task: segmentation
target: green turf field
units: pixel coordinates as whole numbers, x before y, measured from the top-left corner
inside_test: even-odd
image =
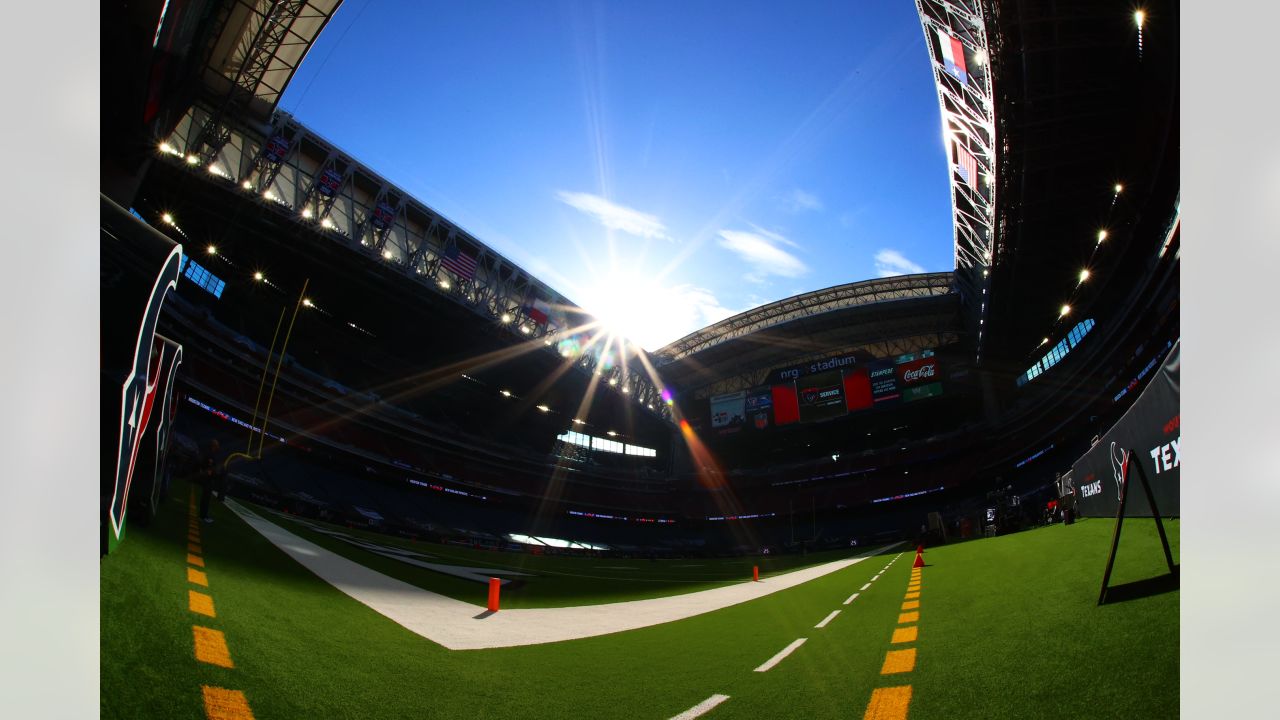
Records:
[[[1178,592],[1171,592],[1094,607],[1113,523],[1093,520],[927,550],[915,642],[890,646],[911,572],[907,553],[849,605],[842,604],[897,553],[870,559],[787,591],[665,625],[566,642],[490,650],[449,651],[417,636],[332,588],[298,565],[220,505],[214,523],[199,528],[207,588],[188,582],[186,496],[169,503],[151,528],[131,527],[124,544],[101,564],[101,709],[103,718],[205,718],[201,685],[241,690],[256,718],[669,718],[719,693],[730,697],[703,717],[862,717],[874,689],[910,684],[909,718],[1176,717],[1178,712]],[[625,566],[627,561],[537,557],[546,564],[537,584],[561,589],[529,594],[529,606],[625,599],[687,591],[694,572],[737,572],[743,565],[645,570],[665,581],[651,584],[617,571],[602,576],[597,565]],[[1151,522],[1129,520],[1112,583],[1123,583],[1160,574],[1162,562]],[[234,668],[199,662],[194,657],[193,624],[223,632]],[[486,555],[491,562],[518,563],[523,557],[408,543],[424,552],[475,564]],[[881,675],[887,651],[903,646],[917,650],[911,672]],[[217,617],[206,617],[187,609],[191,588],[210,595]],[[766,673],[752,671],[799,637],[808,641]],[[843,611],[823,629],[813,627],[835,610]],[[1167,523],[1176,555],[1178,523]],[[647,567],[699,561],[636,562]],[[722,577],[702,577],[707,587],[725,583]]]

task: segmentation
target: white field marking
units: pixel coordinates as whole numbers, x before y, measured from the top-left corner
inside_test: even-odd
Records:
[[[670,720],[692,720],[704,714],[729,698],[729,696],[720,694],[715,694],[697,705],[671,718]]]
[[[852,601],[858,597],[859,593],[855,592],[848,598],[842,603],[845,605],[849,605]]]
[[[639,569],[635,567],[619,566],[596,566],[597,569],[619,570],[623,570],[632,571]]]
[[[819,623],[814,628],[823,628],[831,621],[840,614],[841,610],[834,610],[825,618]]]
[[[794,641],[774,656],[754,670],[756,672],[766,672],[771,669],[779,663],[806,642],[808,638],[801,638]]]
[[[480,606],[449,598],[380,573],[289,532],[230,499],[226,504],[244,522],[304,567],[345,594],[418,635],[452,650],[464,650],[531,645],[598,636],[676,621],[764,597],[845,569],[896,545],[870,549],[857,556],[772,576],[766,584],[747,580],[712,589],[657,598],[576,607],[513,609],[489,614]]]
[[[865,591],[870,587],[871,583],[869,582],[861,587],[859,592]]]

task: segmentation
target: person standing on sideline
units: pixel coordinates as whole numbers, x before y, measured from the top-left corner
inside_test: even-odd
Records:
[[[217,439],[211,439],[201,470],[204,485],[200,505],[200,514],[203,521],[207,523],[213,522],[209,507],[211,497],[216,489],[219,499],[225,498],[225,489],[224,485],[225,471],[223,464],[224,459],[220,451],[220,445]]]

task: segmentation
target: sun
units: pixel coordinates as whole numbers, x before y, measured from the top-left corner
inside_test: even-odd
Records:
[[[672,328],[671,306],[676,301],[670,288],[665,288],[655,278],[639,272],[615,268],[600,274],[582,288],[580,305],[598,320],[607,333],[647,350],[654,350],[671,340]]]

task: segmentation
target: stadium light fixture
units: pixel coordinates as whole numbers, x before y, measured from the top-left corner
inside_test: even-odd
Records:
[[[1060,317],[1065,316],[1069,314],[1071,310],[1070,304],[1063,304],[1060,310]]]
[[[609,383],[610,386],[616,386],[618,381],[616,377],[614,378],[610,378]]]
[[[186,158],[187,163],[193,166],[199,164],[199,158],[194,155],[188,155]]]
[[[1089,279],[1090,275],[1091,275],[1090,271],[1086,268],[1081,270],[1079,278],[1079,282],[1082,283]]]
[[[312,301],[308,298],[304,298],[302,302],[304,306],[309,307],[314,307],[314,305]]]
[[[321,221],[322,228],[323,227],[326,229],[333,229],[335,226],[333,222],[330,218],[326,217]]]
[[[622,390],[623,394],[629,394],[630,392],[629,386],[628,388],[624,386]]]
[[[308,207],[302,210],[301,215],[303,218],[308,219],[312,218],[313,214],[311,209]]]
[[[547,405],[543,404],[541,404],[536,406],[538,410],[539,410],[545,413],[550,411],[550,409]]]
[[[508,390],[504,389],[500,391],[501,392],[499,393],[505,397],[512,397],[512,393]]]
[[[572,421],[573,424],[585,424],[585,421],[582,420],[578,418],[573,418]]]
[[[174,149],[169,143],[165,142],[161,142],[159,146],[159,150],[164,153],[170,154],[174,153]]]
[[[505,324],[510,323],[512,319],[511,315],[504,313],[501,317],[501,322]]]
[[[256,271],[253,276],[255,281],[260,281],[258,282],[264,281],[265,278],[263,273],[260,271]]]
[[[1143,26],[1145,21],[1145,12],[1140,9],[1134,12],[1134,19],[1135,23],[1140,30]]]
[[[211,243],[207,248],[207,253],[210,255],[217,255],[217,247]]]
[[[246,190],[250,190],[249,191],[253,190],[253,185],[251,181],[246,180],[242,183],[242,187]]]
[[[531,328],[527,325],[521,325],[520,328],[522,333],[527,335],[532,332]]]
[[[1114,187],[1114,191],[1117,195],[1123,192],[1123,185],[1117,182]]]
[[[447,279],[441,279],[438,284],[441,289],[445,290],[449,290],[451,286]]]
[[[170,225],[174,225],[174,220],[171,214],[166,212],[162,214],[162,221]]]
[[[391,260],[394,255],[391,250],[387,249],[382,253],[384,260]]]
[[[1103,229],[1098,232],[1097,243],[1100,244],[1107,239],[1108,235],[1107,230]]]
[[[611,437],[615,437],[619,434],[616,431],[610,430],[605,433]]]
[[[1049,338],[1048,337],[1044,337],[1039,345],[1043,345],[1048,343],[1049,342]]]

